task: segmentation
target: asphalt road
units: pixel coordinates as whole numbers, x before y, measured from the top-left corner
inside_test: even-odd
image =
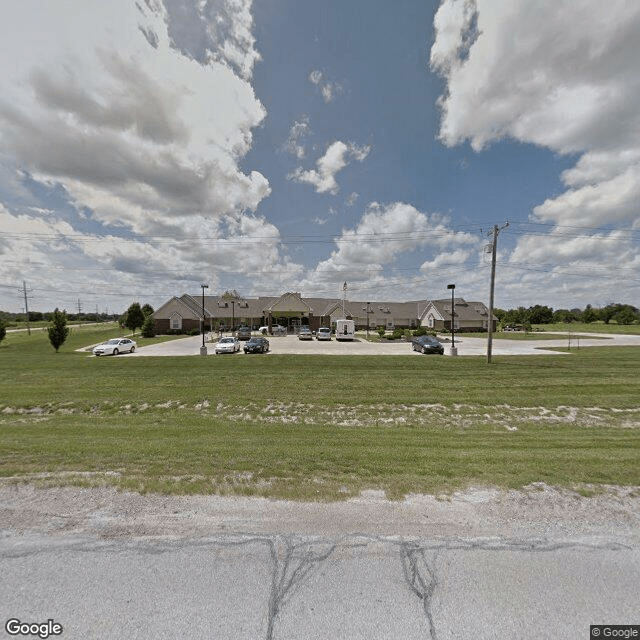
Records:
[[[144,639],[207,638],[273,640],[327,639],[364,640],[540,639],[587,640],[590,624],[639,624],[640,543],[638,499],[601,497],[589,502],[543,489],[533,495],[480,491],[455,495],[447,502],[423,497],[392,504],[375,495],[338,505],[297,504],[255,499],[139,496],[96,490],[35,490],[25,486],[0,489],[0,558],[3,623],[11,618],[30,623],[52,620],[63,627],[62,639]]]
[[[361,339],[350,341],[316,341],[302,341],[292,334],[288,336],[268,336],[270,343],[270,353],[281,354],[378,355],[412,355],[426,357],[412,350],[410,343],[404,341],[394,342],[371,342]],[[589,346],[623,346],[640,345],[640,335],[568,334],[560,338],[537,340],[518,340],[494,338],[492,345],[492,355],[533,355],[548,352],[558,347],[576,349]],[[195,336],[138,348],[133,357],[146,355],[161,356],[165,355],[178,356],[199,355],[202,344],[202,336]],[[473,355],[487,355],[487,338],[466,337],[462,334],[454,340],[458,356]],[[445,355],[450,355],[451,339],[442,335],[441,340],[445,349]],[[212,342],[206,341],[208,356],[215,355]],[[237,354],[222,354],[215,357],[230,357],[245,356],[242,350]],[[261,357],[262,354],[251,354],[250,357]]]

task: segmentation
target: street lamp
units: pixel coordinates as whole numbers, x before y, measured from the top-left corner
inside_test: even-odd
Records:
[[[370,302],[366,302],[366,308],[363,309],[366,310],[367,324],[366,332],[367,340],[369,337],[369,315],[371,311],[370,304]]]
[[[231,330],[233,336],[234,326],[235,328],[235,299],[233,299],[231,300],[232,306],[232,323]]]
[[[200,351],[200,355],[207,355],[207,349],[205,345],[205,313],[204,296],[204,292],[205,288],[209,288],[207,284],[201,284],[202,292],[202,345]]]
[[[451,336],[451,344],[450,355],[454,356],[457,355],[457,350],[455,347],[454,317],[455,316],[454,305],[454,298],[455,284],[447,284],[447,289],[451,290]]]

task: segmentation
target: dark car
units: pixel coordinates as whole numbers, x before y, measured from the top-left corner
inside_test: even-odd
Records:
[[[261,336],[256,336],[250,338],[245,344],[243,348],[246,354],[251,353],[265,353],[269,351],[269,340]]]
[[[437,339],[431,336],[426,335],[413,338],[412,341],[412,348],[414,351],[418,351],[424,354],[431,353],[444,354],[444,347]]]
[[[243,325],[238,328],[236,333],[236,337],[240,340],[249,340],[251,337],[251,328]]]

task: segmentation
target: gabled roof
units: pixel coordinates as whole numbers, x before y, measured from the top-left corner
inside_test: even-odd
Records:
[[[174,296],[152,314],[154,318],[165,318],[178,313],[183,316],[199,318],[202,316],[202,311],[201,307],[195,311],[193,306],[184,300],[184,297],[188,294],[184,294],[181,298]],[[174,310],[169,315],[165,311],[172,306]]]
[[[302,299],[300,293],[287,292],[275,300],[263,310],[266,312],[270,312],[279,311],[283,312],[300,311],[304,311],[309,312],[312,308],[306,301]]]
[[[488,319],[488,308],[481,302],[468,302],[461,298],[454,298],[454,312],[459,321],[467,322],[472,321],[482,322]],[[431,300],[420,319],[425,317],[430,310],[435,310],[442,320],[451,321],[451,299]],[[495,316],[493,320],[498,320]]]

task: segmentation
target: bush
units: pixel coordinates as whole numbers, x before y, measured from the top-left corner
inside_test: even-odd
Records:
[[[200,335],[201,333],[200,329],[196,328],[193,328],[189,330],[188,333],[189,336],[193,336]]]
[[[153,317],[149,315],[145,317],[144,325],[143,323],[141,335],[146,338],[151,338],[155,337],[155,323]]]
[[[414,337],[418,337],[423,336],[428,334],[427,330],[425,327],[421,326],[413,330],[412,334]]]

